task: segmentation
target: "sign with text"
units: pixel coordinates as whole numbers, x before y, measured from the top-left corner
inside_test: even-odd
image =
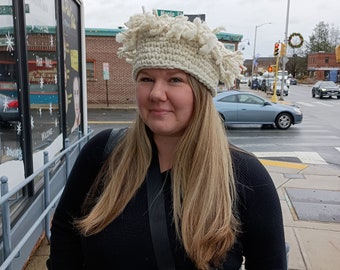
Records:
[[[0,15],[12,15],[13,13],[13,9],[12,5],[0,5]],[[25,4],[25,13],[29,13],[30,11],[29,4]]]
[[[183,11],[179,11],[167,10],[158,10],[160,9],[156,10],[157,11],[157,15],[160,16],[166,14],[169,16],[174,17],[181,15],[183,15]]]
[[[109,80],[109,63],[103,63],[103,74],[104,80]]]

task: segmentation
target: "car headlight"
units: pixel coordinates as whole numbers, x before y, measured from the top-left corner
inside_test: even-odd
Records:
[[[322,89],[320,90],[324,92],[328,90],[324,88],[322,88]]]
[[[302,111],[298,108],[294,108],[294,110],[298,115],[302,114]]]

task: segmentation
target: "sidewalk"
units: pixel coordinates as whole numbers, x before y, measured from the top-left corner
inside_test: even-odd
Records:
[[[290,244],[289,258],[289,269],[294,270],[338,270],[340,265],[340,168],[327,165],[311,165],[265,160],[261,160],[269,172],[277,188],[281,203],[283,212],[286,241]],[[35,253],[31,257],[25,270],[43,270],[47,269],[45,263],[49,254],[49,246],[45,238],[42,243]],[[294,192],[300,192],[300,197],[294,197]],[[304,192],[307,192],[310,196],[304,197]],[[325,194],[317,195],[321,192],[326,192]],[[320,199],[320,196],[325,199]],[[332,220],[327,222],[328,219]]]

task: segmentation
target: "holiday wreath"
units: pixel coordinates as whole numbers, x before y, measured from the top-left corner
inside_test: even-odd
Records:
[[[304,40],[302,35],[299,33],[292,33],[289,37],[288,41],[288,45],[292,48],[300,48],[303,44]]]

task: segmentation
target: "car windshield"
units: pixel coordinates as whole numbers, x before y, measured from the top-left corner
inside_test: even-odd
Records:
[[[320,85],[320,86],[325,87],[334,87],[337,85],[332,81],[325,81],[327,82],[322,82]]]

